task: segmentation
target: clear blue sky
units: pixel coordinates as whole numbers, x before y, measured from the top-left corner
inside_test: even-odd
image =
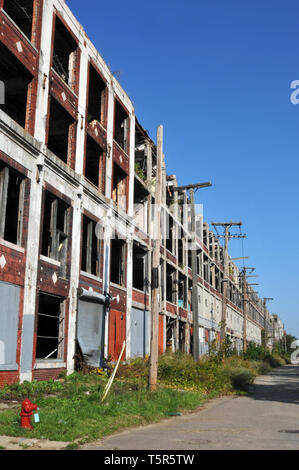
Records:
[[[297,1],[253,0],[245,2],[238,0],[163,0],[139,1],[135,0],[104,2],[97,0],[67,0],[68,4],[111,69],[120,73],[120,82],[134,103],[138,119],[155,141],[157,125],[164,125],[164,147],[169,174],[176,174],[181,185],[211,180],[214,187],[196,192],[197,203],[204,203],[205,221],[243,220],[243,231],[248,236],[244,241],[244,255],[248,256],[247,265],[256,267],[259,297],[274,297],[269,304],[270,311],[279,315],[285,324],[287,332],[299,337],[298,281],[299,261],[297,238],[299,231],[298,215],[299,211],[299,107],[290,103],[290,82],[299,79],[299,5]],[[242,256],[242,243],[238,240],[230,240],[230,254],[235,257]]]

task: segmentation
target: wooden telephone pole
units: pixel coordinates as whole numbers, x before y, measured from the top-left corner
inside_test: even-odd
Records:
[[[163,149],[163,126],[159,125],[157,132],[157,166],[155,191],[154,240],[154,244],[152,270],[152,297],[151,320],[151,337],[150,350],[149,373],[149,387],[150,391],[156,390],[157,385],[158,363],[158,351],[159,329],[159,304],[160,306],[159,291],[160,286],[159,279],[160,256],[161,234],[161,227],[160,223],[161,217],[162,187],[162,171]]]
[[[250,270],[251,274],[255,269],[256,268],[243,267],[241,274],[242,278],[242,282],[243,302],[243,353],[245,353],[247,349],[247,317],[248,303],[248,299],[247,294],[248,296],[247,285],[247,270]]]
[[[224,262],[223,268],[224,274],[223,272],[222,304],[221,327],[220,337],[221,339],[221,348],[223,348],[226,337],[226,320],[227,298],[227,294],[229,278],[229,270],[228,247],[228,243],[230,238],[245,238],[245,235],[231,235],[229,231],[232,226],[241,226],[243,222],[210,222],[215,227],[222,226],[225,230],[225,235],[217,235],[224,237],[224,257],[223,264]]]
[[[199,189],[212,186],[212,182],[205,182],[192,185],[177,187],[173,188],[173,191],[181,192],[189,189],[190,196],[191,212],[191,257],[192,265],[191,263],[192,275],[192,302],[193,324],[193,357],[196,362],[199,358],[199,321],[198,317],[199,313],[198,304],[198,293],[197,270],[197,260],[196,237],[196,216],[194,196],[194,189]]]

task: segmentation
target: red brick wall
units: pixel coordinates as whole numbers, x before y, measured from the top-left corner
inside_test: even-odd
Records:
[[[18,371],[1,371],[0,374],[0,388],[7,384],[11,384],[16,383],[19,381],[19,375]]]
[[[60,369],[42,369],[34,370],[33,375],[33,380],[43,381],[52,380],[50,379],[54,380],[58,378],[60,373],[65,371],[67,369],[63,368],[58,368]]]

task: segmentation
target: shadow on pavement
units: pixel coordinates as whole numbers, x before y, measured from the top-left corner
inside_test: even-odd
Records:
[[[273,370],[271,373],[265,376],[258,377],[255,382],[249,395],[253,400],[270,401],[275,401],[284,403],[299,404],[299,365],[288,365]]]

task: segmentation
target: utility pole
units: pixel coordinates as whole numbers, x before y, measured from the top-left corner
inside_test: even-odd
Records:
[[[267,344],[267,326],[266,311],[267,313],[266,302],[269,300],[273,300],[273,298],[263,298],[264,316],[264,354],[266,354]]]
[[[160,303],[159,294],[159,289],[160,285],[159,280],[160,255],[161,235],[161,213],[162,191],[162,170],[163,148],[163,126],[160,125],[157,130],[157,166],[155,192],[154,239],[153,259],[152,270],[152,297],[151,320],[151,339],[150,350],[149,373],[149,387],[150,391],[155,391],[157,386],[158,364],[159,316],[159,307]]]
[[[243,267],[241,274],[242,278],[243,303],[243,353],[246,353],[247,347],[247,317],[248,299],[247,294],[248,296],[247,287],[247,270],[250,270],[250,272],[253,272],[255,268]]]
[[[230,235],[229,229],[233,226],[241,226],[242,222],[210,222],[215,227],[220,226],[224,227],[225,231],[224,238],[225,239],[224,246],[224,258],[223,263],[224,261],[223,269],[224,273],[223,274],[223,285],[222,290],[223,294],[222,297],[222,306],[221,327],[221,331],[220,335],[221,339],[221,348],[223,348],[226,337],[226,318],[227,298],[227,294],[229,278],[229,273],[228,244],[230,238],[245,238],[245,235]],[[222,235],[218,235],[219,237]]]
[[[199,358],[199,339],[198,298],[197,266],[197,260],[196,237],[196,217],[195,208],[194,193],[194,189],[198,189],[212,186],[212,182],[205,182],[192,185],[177,187],[173,188],[173,191],[181,192],[189,189],[190,194],[191,214],[191,257],[192,265],[191,263],[192,273],[192,302],[193,324],[193,357],[196,362]]]

